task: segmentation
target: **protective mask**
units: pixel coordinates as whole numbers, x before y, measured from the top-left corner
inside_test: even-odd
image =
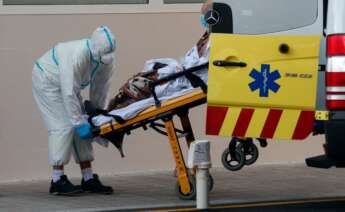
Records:
[[[114,59],[114,55],[113,53],[110,53],[106,54],[102,56],[101,55],[100,61],[102,64],[109,65],[113,63],[115,58]]]
[[[209,24],[207,23],[204,15],[201,15],[200,18],[200,23],[203,28],[208,29],[209,28]]]

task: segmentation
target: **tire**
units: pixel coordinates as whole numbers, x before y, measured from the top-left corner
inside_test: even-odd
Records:
[[[345,160],[345,144],[344,140],[345,136],[345,120],[341,119],[337,120],[329,120],[325,125],[325,136],[326,142],[325,146],[326,152],[328,157],[334,160],[338,163],[344,164]]]
[[[245,150],[242,144],[240,149],[244,152],[245,161],[245,165],[249,166],[250,165],[254,164],[257,160],[259,156],[259,151],[256,145],[252,143],[252,144],[249,145],[247,150]]]
[[[195,177],[193,176],[189,176],[188,179],[190,184],[191,190],[188,194],[184,194],[181,190],[181,188],[179,183],[178,180],[175,187],[175,191],[178,197],[182,200],[195,200],[196,198],[196,184]]]
[[[208,186],[208,190],[211,191],[213,190],[214,186],[214,180],[211,174],[209,174]]]
[[[231,171],[237,171],[241,169],[242,169],[245,164],[245,157],[243,151],[238,148],[236,148],[235,153],[235,158],[231,158],[231,156],[230,152],[228,148],[226,148],[223,153],[221,159],[223,166],[227,169]]]

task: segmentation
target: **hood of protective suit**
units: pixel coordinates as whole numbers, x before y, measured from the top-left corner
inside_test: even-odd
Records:
[[[105,56],[107,64],[111,64],[113,59],[108,58],[113,56],[107,56],[109,55],[113,55],[114,52],[116,48],[116,45],[114,36],[108,27],[104,26],[99,26],[93,33],[90,40],[90,49],[92,56],[95,61],[102,62],[101,58]]]

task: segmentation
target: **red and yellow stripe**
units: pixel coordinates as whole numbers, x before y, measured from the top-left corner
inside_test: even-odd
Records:
[[[208,106],[207,111],[207,120],[206,133],[209,135],[232,136],[245,137],[268,138],[301,140],[306,138],[312,131],[315,111],[309,111],[290,109],[284,109],[252,108],[230,107],[212,106]]]

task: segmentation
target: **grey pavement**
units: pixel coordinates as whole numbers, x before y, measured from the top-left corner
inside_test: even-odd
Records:
[[[142,210],[162,208],[192,207],[195,206],[195,201],[187,201],[179,200],[173,191],[177,180],[173,175],[173,170],[168,171],[163,171],[129,174],[125,174],[110,176],[101,176],[103,183],[114,187],[115,193],[109,196],[89,194],[76,197],[72,197],[52,196],[48,194],[49,180],[41,181],[21,182],[0,184],[0,211],[103,211],[126,210]],[[340,197],[345,197],[345,169],[338,169],[334,168],[326,170],[309,168],[302,164],[276,164],[272,165],[255,165],[248,167],[236,172],[231,172],[221,168],[212,168],[211,171],[215,183],[213,191],[210,194],[211,205],[238,203],[242,203],[266,201]],[[79,184],[79,179],[72,179],[72,182]]]

